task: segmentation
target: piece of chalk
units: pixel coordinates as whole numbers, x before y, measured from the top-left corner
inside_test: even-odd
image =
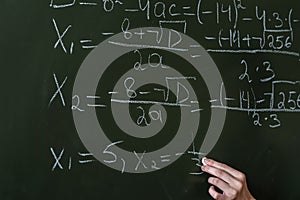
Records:
[[[203,157],[202,160],[201,160],[203,165],[207,165],[205,162],[206,157]]]

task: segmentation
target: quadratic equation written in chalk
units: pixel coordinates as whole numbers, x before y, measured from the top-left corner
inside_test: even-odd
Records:
[[[63,88],[66,83],[68,77],[60,78],[54,73],[53,76],[53,83],[56,89],[49,101],[49,110],[53,103],[58,103],[62,106],[80,112],[90,111],[92,109],[107,109],[108,104],[136,104],[136,112],[139,113],[136,119],[134,119],[137,124],[143,123],[149,125],[147,118],[154,122],[163,124],[166,120],[167,116],[161,109],[151,109],[146,112],[143,106],[152,105],[158,105],[174,107],[180,107],[189,111],[191,115],[198,112],[201,112],[206,109],[225,109],[231,111],[244,112],[249,114],[253,120],[253,124],[260,127],[266,126],[272,128],[280,127],[282,123],[278,114],[281,113],[296,113],[300,112],[300,82],[291,80],[277,80],[275,71],[271,62],[267,60],[261,63],[256,64],[256,67],[250,66],[247,61],[243,59],[240,63],[240,73],[236,75],[236,79],[247,84],[247,88],[241,88],[234,92],[238,96],[223,96],[224,84],[220,83],[220,91],[219,96],[209,99],[210,107],[199,108],[195,106],[199,104],[197,99],[190,97],[190,91],[183,81],[184,80],[196,81],[196,77],[164,77],[165,86],[161,88],[157,87],[152,88],[146,91],[135,91],[133,88],[135,84],[142,84],[136,82],[134,77],[126,77],[122,80],[123,86],[123,91],[105,91],[106,95],[110,97],[110,102],[101,101],[103,97],[93,94],[84,96],[74,95],[71,99],[66,100],[63,93]],[[252,85],[259,83],[265,91],[257,93]],[[176,94],[176,98],[172,100],[169,99],[170,92],[170,88],[175,88]],[[151,100],[147,100],[147,95],[156,95],[159,100],[155,101]],[[141,68],[136,68],[133,62],[132,68],[140,72]],[[118,95],[130,98],[130,100],[118,98]],[[168,70],[168,68],[159,68],[156,70]],[[144,100],[134,100],[138,97],[142,97]],[[83,98],[88,103],[84,104],[81,101]],[[147,73],[145,70],[143,73]]]
[[[124,15],[124,19],[119,22],[119,32],[138,35],[142,37],[144,33],[140,32],[130,33],[128,31],[131,27],[131,23],[136,21],[134,17],[136,13],[143,13],[144,19],[147,22],[151,20],[151,26],[155,22],[157,27],[166,28],[170,28],[186,34],[190,34],[196,29],[209,31],[199,32],[199,39],[203,41],[208,41],[210,45],[206,51],[216,53],[241,53],[252,54],[263,53],[280,54],[292,56],[299,58],[299,50],[294,44],[298,36],[294,29],[299,26],[299,19],[295,18],[294,13],[297,12],[294,8],[288,8],[283,11],[268,10],[268,8],[257,6],[249,6],[241,0],[223,1],[213,1],[203,0],[184,2],[154,2],[147,0],[137,0],[134,7],[128,7],[127,2],[110,0],[89,2],[77,1],[66,2],[60,1],[51,0],[50,7],[56,12],[66,12],[73,7],[82,7],[82,9],[91,9],[92,12],[102,12],[108,14],[116,13]],[[69,37],[68,33],[75,27],[71,24],[60,23],[60,19],[52,17],[52,25],[55,30],[57,38],[53,42],[54,48],[67,54],[73,54],[76,47],[77,48],[89,50],[95,48],[102,38],[117,34],[113,31],[102,31],[97,37],[89,38],[84,35],[80,38],[68,38],[69,43],[64,42],[64,38]],[[197,21],[197,28],[192,22]],[[256,27],[249,31],[248,27]],[[140,24],[141,28],[147,24]],[[94,10],[90,7],[98,7]]]
[[[51,170],[56,171],[71,170],[74,166],[91,164],[97,160],[123,173],[142,173],[159,170],[176,161],[179,157],[189,156],[196,170],[190,169],[189,175],[202,175],[200,159],[210,152],[219,139],[215,134],[221,134],[227,113],[241,113],[250,119],[249,126],[271,130],[284,127],[286,121],[281,115],[296,115],[300,113],[300,81],[297,77],[281,76],[280,72],[285,62],[277,62],[281,60],[299,64],[300,58],[300,51],[298,42],[300,25],[296,8],[288,5],[283,9],[270,8],[259,4],[255,4],[241,0],[226,0],[163,1],[135,0],[130,2],[121,0],[50,0],[49,7],[54,16],[50,16],[49,26],[53,29],[52,50],[62,54],[67,61],[81,55],[88,55],[77,72],[75,84],[69,74],[56,71],[49,74],[52,84],[48,104],[48,110],[57,108],[72,111],[77,133],[89,152],[70,152],[62,147],[50,147],[50,153],[54,159]],[[82,20],[69,22],[60,16],[73,11],[86,10],[93,16],[104,16],[109,25],[103,23],[91,31],[85,29]],[[171,141],[152,151],[155,145],[130,148],[128,151],[120,147],[142,142],[158,133],[164,136],[177,132],[168,128],[179,124],[178,132]],[[194,143],[195,137],[201,135],[207,124],[207,132],[197,153]],[[187,139],[185,145],[180,145],[189,135],[185,132],[191,128],[193,133],[191,140]],[[87,145],[90,137],[95,143],[101,141],[101,145]],[[66,92],[66,87],[71,88],[73,83],[73,93]],[[293,64],[285,67],[292,73]],[[111,136],[119,131],[120,126],[123,134]],[[104,137],[95,138],[100,131]],[[96,127],[92,132],[90,123]],[[204,125],[205,119],[211,122]],[[179,128],[182,123],[185,128]],[[175,139],[181,142],[174,143]],[[157,151],[165,148],[168,150]]]

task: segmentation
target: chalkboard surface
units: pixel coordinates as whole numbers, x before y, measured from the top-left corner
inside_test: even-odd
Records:
[[[235,167],[246,174],[250,190],[257,199],[300,199],[299,184],[300,155],[299,151],[300,139],[299,129],[300,95],[299,43],[300,25],[299,3],[295,0],[278,1],[239,0],[225,1],[220,0],[166,1],[134,0],[73,0],[25,1],[2,0],[0,4],[0,49],[2,105],[0,151],[2,155],[0,169],[1,176],[0,199],[150,199],[211,199],[208,193],[207,174],[201,172],[199,159],[205,155]]]

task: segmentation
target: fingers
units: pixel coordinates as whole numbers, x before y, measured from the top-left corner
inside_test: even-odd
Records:
[[[211,186],[208,191],[212,198],[213,196],[214,199],[221,200],[225,200],[225,198],[223,194],[219,193],[216,191],[214,186]]]
[[[216,161],[211,159],[205,158],[205,163],[209,166],[211,166],[220,170],[224,171],[235,178],[239,180],[242,180],[244,178],[244,174],[243,174],[240,172],[232,168],[227,165]]]
[[[218,197],[215,199],[226,199],[227,197],[231,197],[235,198],[237,195],[239,191],[239,190],[231,186],[227,183],[218,178],[216,178],[210,177],[208,180],[209,183],[212,184],[213,188],[213,194]],[[224,192],[222,194],[216,191],[214,186],[215,186],[221,190]],[[214,195],[213,197],[215,198]]]
[[[236,170],[224,164],[218,162],[211,159],[204,159],[204,165],[201,167],[202,171],[206,172],[214,176],[208,179],[208,181],[212,186],[209,189],[209,193],[214,199],[221,200],[226,200],[230,199],[239,200],[247,200],[254,199],[247,187],[246,181],[246,177],[243,173]],[[216,188],[222,189],[222,193],[218,192]]]
[[[231,189],[230,188],[229,184],[218,178],[210,177],[208,180],[209,183],[217,187],[223,191],[227,190]]]
[[[239,181],[237,180],[230,174],[225,170],[223,170],[207,164],[208,165],[204,166],[201,167],[202,171],[203,171],[212,175],[218,178],[217,184],[218,183],[220,182],[221,186],[225,185],[222,183],[226,183],[226,185],[233,187],[237,187],[239,185]],[[221,188],[214,184],[212,184],[223,190],[228,188]],[[214,180],[216,179],[211,179]]]

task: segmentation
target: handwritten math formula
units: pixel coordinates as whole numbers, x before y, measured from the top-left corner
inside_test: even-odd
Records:
[[[136,160],[132,166],[134,171],[138,172],[142,168],[146,169],[150,168],[154,170],[159,170],[162,163],[166,163],[171,162],[171,160],[177,157],[184,156],[182,155],[188,156],[191,162],[195,163],[195,169],[199,169],[189,173],[190,175],[197,176],[203,174],[200,168],[202,165],[199,155],[201,156],[201,152],[196,152],[194,148],[194,150],[190,150],[186,152],[178,152],[178,153],[162,155],[156,158],[150,157],[152,158],[146,158],[145,153],[139,154],[133,150],[132,157]],[[49,151],[50,150],[53,160],[51,171],[57,171],[55,170],[63,171],[67,170],[68,171],[72,170],[73,166],[77,167],[81,165],[88,165],[93,163],[97,161],[93,156],[93,154],[88,152],[77,152],[77,156],[71,156],[70,152],[63,148],[57,149],[50,147]],[[120,156],[111,150],[112,146],[123,143],[123,141],[118,141],[110,144],[105,147],[102,152],[107,158],[102,161],[110,165],[112,165],[116,163],[120,163],[120,170],[119,168],[120,173],[124,173],[126,168],[128,167],[125,159],[120,157]]]
[[[56,12],[74,6],[81,6],[88,10],[92,6],[101,6],[103,10],[99,9],[99,12],[111,13],[119,6],[118,12],[124,12],[124,20],[120,22],[120,31],[127,32],[130,28],[130,22],[135,20],[129,18],[137,12],[143,12],[145,15],[145,20],[153,20],[157,22],[156,26],[174,28],[178,31],[188,34],[193,31],[189,26],[190,20],[197,20],[199,28],[209,23],[215,32],[208,35],[203,35],[204,39],[210,41],[213,46],[217,46],[220,48],[208,48],[207,52],[234,53],[265,53],[284,54],[299,57],[299,53],[297,50],[293,51],[293,46],[295,39],[294,27],[298,25],[300,19],[295,19],[293,15],[293,8],[291,8],[284,13],[280,13],[275,11],[270,12],[265,8],[260,8],[258,5],[253,8],[248,8],[241,0],[225,1],[218,1],[213,4],[203,0],[195,1],[193,5],[180,6],[175,3],[156,2],[141,0],[137,0],[135,8],[126,8],[126,2],[116,1],[104,1],[100,3],[94,2],[74,2],[63,4],[57,4],[52,0],[50,5]],[[68,24],[64,30],[60,30],[58,19],[53,18],[52,21],[57,34],[58,40],[54,43],[54,48],[61,47],[66,54],[72,54],[75,43],[75,41],[68,45],[64,44],[63,39],[72,28],[72,24]],[[77,46],[83,49],[92,49],[96,47],[99,42],[99,38],[88,38],[76,41]],[[248,32],[241,29],[246,26],[254,26],[256,27],[253,33]],[[112,36],[115,32],[102,32],[102,36]],[[144,33],[133,33],[141,36]]]
[[[161,131],[168,120],[168,108],[180,109],[182,122],[190,125],[179,126],[179,132],[197,124],[191,132],[196,136],[200,117],[204,113],[211,112],[211,122],[220,115],[220,119],[208,125],[208,131],[213,123],[218,124],[217,132],[221,133],[227,112],[238,112],[247,114],[253,127],[275,129],[284,126],[285,121],[280,118],[282,113],[300,113],[300,81],[281,77],[277,70],[280,66],[274,56],[299,62],[300,58],[298,39],[299,21],[296,17],[294,8],[286,8],[282,12],[259,5],[248,5],[246,1],[239,0],[225,1],[216,1],[200,0],[181,2],[165,1],[136,0],[129,3],[121,0],[85,1],[64,1],[50,0],[49,7],[54,14],[62,12],[66,13],[78,8],[100,13],[104,16],[122,16],[120,21],[114,22],[118,26],[113,30],[104,29],[96,34],[87,34],[77,37],[70,34],[77,25],[66,22],[58,16],[52,17],[50,23],[55,33],[53,40],[53,50],[62,53],[66,58],[78,55],[86,51],[91,52],[83,63],[75,81],[72,96],[65,95],[64,88],[74,83],[67,74],[52,73],[51,77],[55,90],[51,92],[48,104],[49,109],[56,105],[71,110],[74,118],[81,119],[89,113],[112,112],[112,117],[123,132],[134,137],[143,138],[151,137]],[[195,136],[176,152],[167,150],[156,154],[148,154],[147,147],[143,153],[134,151],[126,155],[113,150],[127,141],[120,140],[115,142],[104,141],[98,154],[78,152],[77,156],[64,158],[64,164],[60,164],[66,150],[50,148],[50,152],[55,160],[51,170],[71,170],[74,164],[86,164],[96,161],[95,157],[103,163],[122,172],[142,173],[162,169],[184,155],[194,155],[190,160],[195,162],[197,167],[201,167],[200,160],[212,149],[216,142],[207,137],[205,141],[209,141],[206,149],[188,151]],[[232,72],[233,82],[238,83],[234,89],[227,86],[229,81],[222,79],[222,63],[212,61],[219,56],[235,56],[239,59],[232,59],[232,66],[238,70]],[[101,83],[101,77],[123,55],[123,71],[114,67],[116,77],[106,78],[106,83]],[[171,57],[182,57],[188,64],[176,68],[170,64],[174,59]],[[91,70],[86,67],[97,58],[96,53],[103,56],[97,60],[99,66]],[[201,170],[189,173],[193,175],[202,175]],[[199,92],[198,88],[205,90],[209,97],[203,97],[205,92]],[[137,15],[144,22],[138,24]],[[258,55],[260,59],[251,59]],[[171,143],[169,149],[174,149]],[[146,135],[140,136],[143,131]],[[203,87],[203,81],[207,87]],[[122,71],[121,75],[116,72]]]

